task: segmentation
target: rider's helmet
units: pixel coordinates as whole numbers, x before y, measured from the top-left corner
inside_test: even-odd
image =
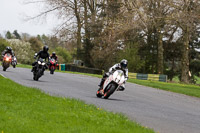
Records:
[[[47,48],[49,47],[45,45],[43,48],[43,51],[46,52],[47,52],[49,48]]]
[[[127,68],[128,62],[126,59],[122,59],[124,60],[121,60],[120,65],[123,70],[125,70]]]
[[[8,46],[6,48],[7,51],[12,51],[12,48]]]
[[[52,52],[52,57],[55,57],[56,55],[56,53],[54,52]]]

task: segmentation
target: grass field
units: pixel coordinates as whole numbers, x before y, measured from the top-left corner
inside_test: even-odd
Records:
[[[170,91],[183,94],[191,96],[199,97],[200,99],[200,86],[196,85],[188,84],[184,84],[178,83],[179,81],[178,82],[178,77],[174,77],[176,78],[174,79],[177,83],[160,82],[158,81],[143,80],[133,79],[129,79],[128,82],[129,82],[150,87],[151,87],[164,90],[169,91]],[[101,75],[91,74],[75,72],[63,71],[55,70],[58,72],[69,73],[80,74],[92,76],[101,78],[103,76]],[[19,67],[31,68],[30,66],[26,65],[22,65],[20,66],[19,64]],[[196,77],[197,79],[197,83],[200,83],[200,78]]]
[[[119,114],[115,114],[96,107],[92,105],[88,105],[81,101],[73,99],[61,98],[57,97],[53,97],[46,94],[37,89],[25,87],[14,82],[1,76],[0,77],[0,133],[103,133],[154,133],[154,131],[150,129],[143,127],[136,123],[131,121],[123,115]]]

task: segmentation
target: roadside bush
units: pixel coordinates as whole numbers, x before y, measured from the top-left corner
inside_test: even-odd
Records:
[[[39,38],[33,37],[29,39],[29,43],[32,45],[30,45],[33,50],[37,53],[41,50],[43,46],[42,42],[37,39]]]
[[[6,46],[9,46],[10,45],[9,42],[8,43],[5,39],[1,38],[0,39],[0,54],[5,50]]]
[[[71,54],[65,49],[61,47],[57,47],[55,50],[56,54],[57,52],[59,63],[70,63],[72,59],[72,58]]]
[[[35,52],[32,50],[31,45],[29,42],[25,42],[17,39],[10,39],[7,41],[11,44],[10,45],[12,48],[17,58],[18,62],[25,64],[32,64],[33,60],[34,61],[33,57]]]

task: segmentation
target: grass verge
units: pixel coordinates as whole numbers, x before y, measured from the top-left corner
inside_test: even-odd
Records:
[[[176,83],[171,83],[155,81],[146,80],[130,79],[127,81],[133,83],[146,86],[155,88],[164,90],[169,91],[170,91],[183,94],[191,96],[199,97],[200,99],[200,87],[197,85],[186,84]],[[91,74],[75,72],[64,71],[56,70],[58,72],[68,73],[79,74],[91,76],[97,77],[101,78],[103,76],[101,75]],[[24,67],[29,68],[26,65],[25,66],[21,66]]]
[[[25,133],[36,133],[40,132],[63,133],[65,132],[70,133],[102,133],[100,132],[109,133],[154,133],[154,131],[150,129],[143,127],[136,123],[131,121],[123,115],[119,114],[115,114],[98,108],[92,105],[88,105],[81,101],[73,99],[61,98],[57,97],[53,97],[41,92],[41,91],[36,89],[25,87],[14,82],[1,76],[0,77],[0,114],[0,132],[5,133],[18,133],[16,132]]]

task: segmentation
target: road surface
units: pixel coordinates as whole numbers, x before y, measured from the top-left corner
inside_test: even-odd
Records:
[[[184,95],[161,90],[134,84],[130,83],[126,83],[126,88],[124,92],[115,92],[108,100],[99,98],[96,97],[97,86],[101,80],[99,78],[82,75],[55,72],[55,75],[50,75],[48,71],[45,71],[45,74],[38,81],[34,81],[32,74],[29,69],[23,68],[8,68],[6,72],[2,71],[2,67],[0,67],[0,74],[16,82],[29,87],[33,87],[38,88],[52,95],[65,97],[69,97],[79,99],[84,101],[89,104],[93,104],[98,107],[103,108],[109,111],[122,113],[129,117],[130,119],[135,121],[146,127],[153,128],[156,132],[163,133],[200,133],[200,98],[197,98]]]

